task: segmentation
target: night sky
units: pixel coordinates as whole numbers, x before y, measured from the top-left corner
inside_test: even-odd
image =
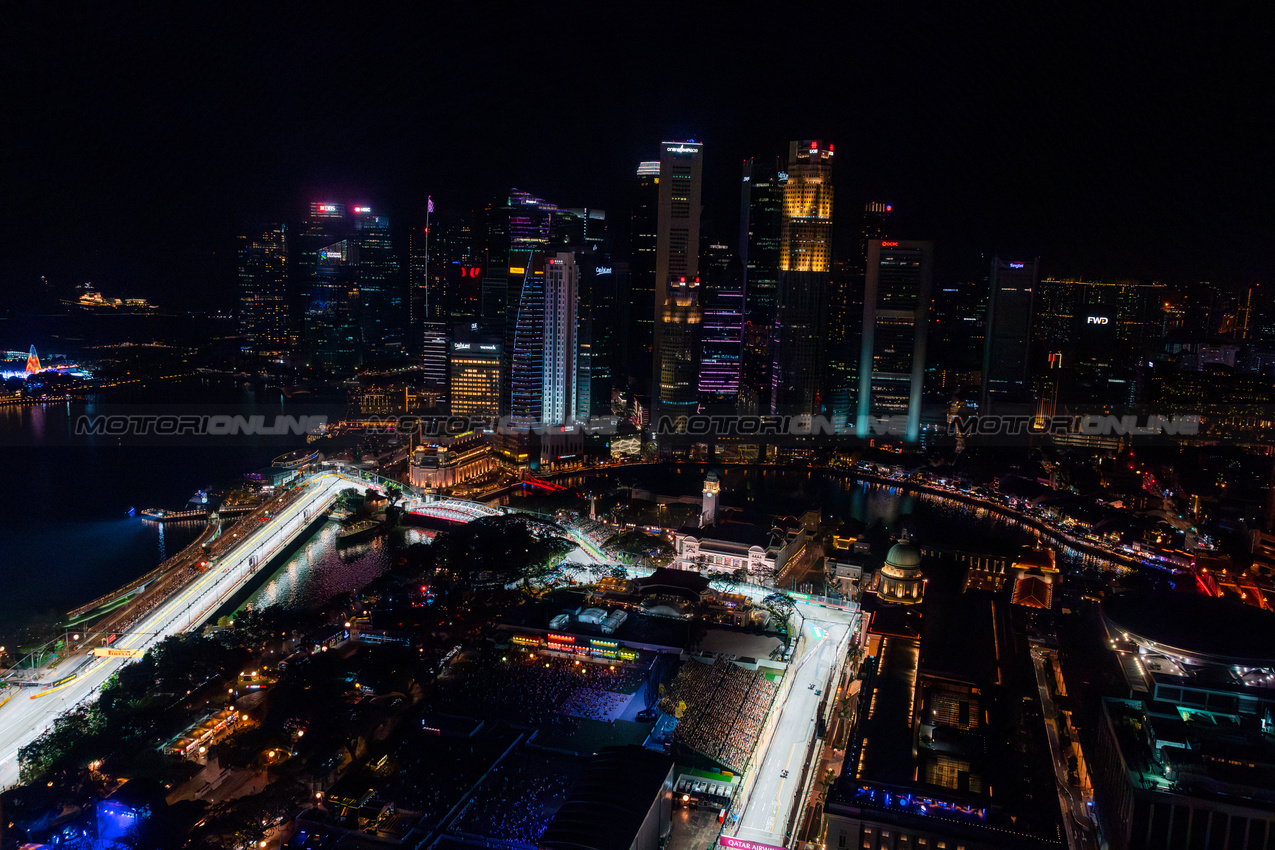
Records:
[[[416,3],[370,10],[368,4],[19,4],[6,7],[0,116],[6,257],[0,276],[6,292],[19,291],[43,272],[60,286],[92,279],[111,294],[145,294],[168,306],[227,304],[234,287],[228,246],[245,223],[257,217],[295,217],[310,197],[368,201],[410,221],[431,193],[440,209],[471,209],[513,185],[565,206],[592,205],[627,218],[635,165],[656,156],[660,139],[693,137],[705,143],[705,216],[717,237],[734,241],[740,159],[785,153],[788,139],[825,138],[837,145],[837,224],[844,238],[864,200],[889,200],[903,213],[898,236],[936,240],[941,276],[985,272],[984,252],[1041,256],[1045,274],[1242,283],[1271,280],[1275,148],[1271,14],[1259,4],[1113,12],[1101,4],[946,4],[929,11],[865,10],[850,3],[750,5]]]

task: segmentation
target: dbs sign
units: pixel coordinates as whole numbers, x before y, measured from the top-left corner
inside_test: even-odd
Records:
[[[461,266],[460,268],[461,276],[467,278],[472,278],[476,279],[481,277],[481,267],[469,267]]]

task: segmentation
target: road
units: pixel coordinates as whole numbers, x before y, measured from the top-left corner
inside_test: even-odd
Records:
[[[806,618],[801,628],[807,642],[805,652],[787,672],[795,677],[786,700],[773,709],[780,713],[769,741],[758,744],[766,747],[765,753],[754,761],[759,765],[734,834],[737,838],[781,847],[786,846],[785,835],[796,796],[802,792],[803,770],[810,742],[816,731],[816,713],[823,696],[816,695],[815,688],[827,695],[829,686],[836,687],[835,677],[843,660],[853,612],[802,603],[797,608]]]
[[[1058,714],[1047,683],[1049,672],[1045,667],[1047,649],[1032,647],[1032,656],[1055,776],[1060,805],[1070,850],[1097,850],[1098,844],[1082,793],[1068,782],[1067,754],[1063,749],[1057,730]]]
[[[216,565],[151,610],[111,644],[110,648],[143,651],[151,648],[167,637],[198,627],[251,577],[259,563],[264,563],[333,502],[338,492],[353,485],[350,479],[335,473],[322,473],[311,477],[306,484],[308,492],[259,528],[233,531],[245,537],[221,555]],[[88,654],[71,659],[45,677],[45,685],[58,682],[73,674],[75,678],[55,687],[11,689],[4,695],[11,697],[0,706],[0,789],[18,782],[18,751],[50,727],[58,715],[94,697],[110,676],[131,660],[127,658],[96,658]]]
[[[858,607],[852,603],[828,606],[815,602],[795,600],[806,639],[803,655],[795,661],[787,673],[796,677],[783,703],[771,709],[780,713],[769,740],[762,739],[757,746],[765,751],[755,757],[749,771],[755,771],[737,825],[727,824],[725,831],[741,839],[782,847],[795,798],[802,790],[803,768],[811,738],[816,730],[815,716],[822,696],[815,693],[816,688],[826,695],[829,687],[836,687],[838,673],[844,660],[851,630],[858,618]],[[729,589],[758,601],[773,593],[776,589],[730,583]],[[650,570],[625,567],[626,572],[634,578],[649,574]],[[821,747],[817,747],[814,759],[817,768]]]

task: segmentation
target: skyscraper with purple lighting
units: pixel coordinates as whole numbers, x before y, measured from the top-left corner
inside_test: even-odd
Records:
[[[743,352],[743,333],[745,308],[742,269],[736,260],[726,268],[713,267],[709,271],[704,293],[699,390],[700,402],[707,407],[727,405],[733,409],[739,393]]]

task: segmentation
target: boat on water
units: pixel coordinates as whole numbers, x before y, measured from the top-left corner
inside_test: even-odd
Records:
[[[362,542],[377,536],[390,528],[389,523],[381,519],[367,519],[348,526],[343,526],[337,533],[336,542],[338,546]]]
[[[207,517],[208,512],[205,508],[171,511],[162,509],[152,508],[140,512],[143,519],[159,522],[185,521],[198,520]]]

